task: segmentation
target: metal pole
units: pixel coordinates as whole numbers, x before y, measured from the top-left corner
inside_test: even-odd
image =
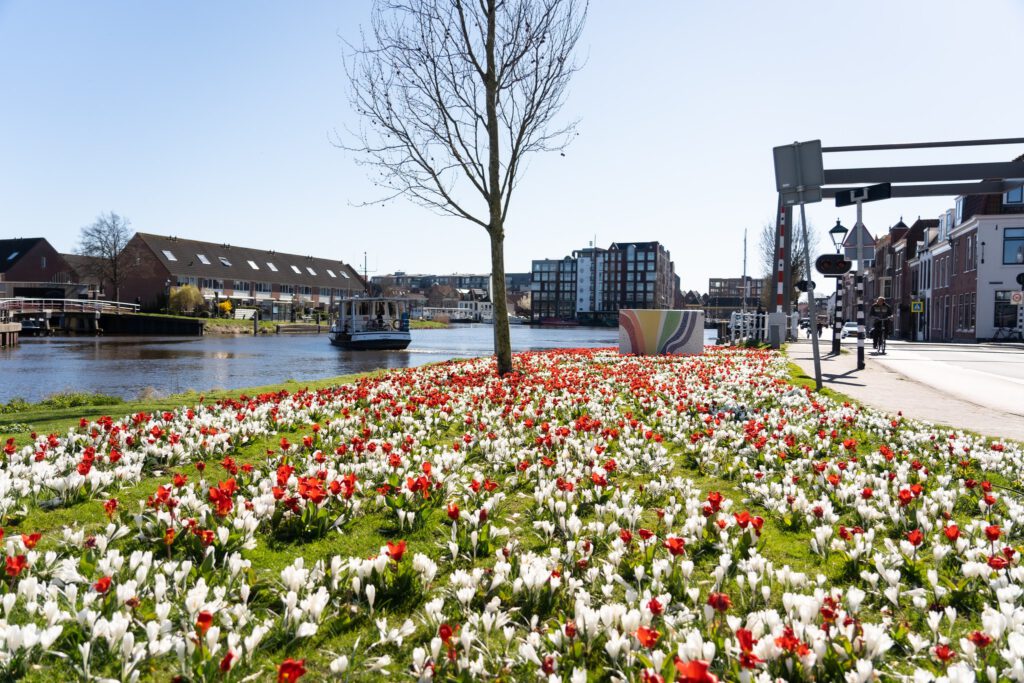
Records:
[[[804,204],[800,203],[800,208],[802,229],[804,244],[804,250],[805,268],[808,286],[807,292],[809,305],[808,328],[811,333],[816,388],[819,392],[822,387],[819,341],[817,330],[817,316],[812,275],[811,263],[809,257],[809,245]]]
[[[856,289],[857,318],[858,328],[857,355],[857,369],[862,371],[865,367],[865,316],[864,283],[865,266],[864,259],[864,244],[861,238],[862,222],[862,201],[856,201],[857,216],[854,230],[856,243],[857,254]]]
[[[839,275],[836,279],[836,290],[833,325],[832,354],[838,356],[840,352],[841,334],[843,323],[842,301],[843,297],[843,277]]]

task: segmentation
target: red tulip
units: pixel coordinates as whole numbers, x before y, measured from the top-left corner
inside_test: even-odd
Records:
[[[707,604],[720,613],[726,611],[731,607],[731,599],[726,593],[714,592],[708,596]]]
[[[304,660],[294,660],[289,658],[278,666],[278,683],[293,683],[306,673],[304,666]]]

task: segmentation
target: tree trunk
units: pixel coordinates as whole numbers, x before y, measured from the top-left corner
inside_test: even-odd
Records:
[[[489,230],[491,248],[492,274],[491,296],[493,307],[494,344],[498,374],[503,375],[512,372],[512,366],[510,332],[508,316],[503,250],[503,231]]]
[[[497,3],[493,0],[487,2],[487,30],[486,41],[487,67],[484,77],[486,108],[486,124],[488,136],[488,203],[489,221],[487,231],[490,239],[492,268],[492,297],[495,350],[498,376],[512,373],[511,347],[505,290],[505,276],[503,256],[504,220],[502,212],[502,197],[500,181],[500,150],[499,135],[500,123],[497,112],[498,86],[495,64],[496,56],[496,23]]]

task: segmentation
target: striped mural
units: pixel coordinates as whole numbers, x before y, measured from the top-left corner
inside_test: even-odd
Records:
[[[695,355],[703,352],[704,312],[691,310],[664,310],[619,309],[619,353],[644,355],[661,354],[684,354]]]

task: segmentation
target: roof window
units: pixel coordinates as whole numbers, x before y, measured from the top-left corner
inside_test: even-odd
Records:
[[[306,269],[310,275],[314,276],[318,276],[314,269],[308,266],[307,265]]]
[[[330,269],[326,269],[326,271],[331,278],[335,278],[337,277],[335,273]]]
[[[267,265],[269,269],[273,272],[278,272],[278,268],[271,262],[267,262]]]
[[[207,257],[206,255],[199,253],[197,256],[201,263],[205,264],[206,265],[210,265],[211,263]]]
[[[175,255],[169,250],[162,250],[162,252],[165,257],[168,261],[177,261],[177,259]]]
[[[217,257],[222,264],[223,265],[227,267],[231,267],[232,263],[225,257],[221,256]]]
[[[344,278],[350,278],[350,277],[345,271],[341,270],[342,271],[339,271]]]
[[[293,265],[291,265],[292,270],[297,274],[300,274],[301,276],[301,272],[300,270],[297,266]]]
[[[14,251],[7,257],[7,261],[12,261],[18,256],[20,252],[16,251]]]
[[[250,260],[249,259],[248,263],[253,270],[259,270],[258,266],[254,261]]]

